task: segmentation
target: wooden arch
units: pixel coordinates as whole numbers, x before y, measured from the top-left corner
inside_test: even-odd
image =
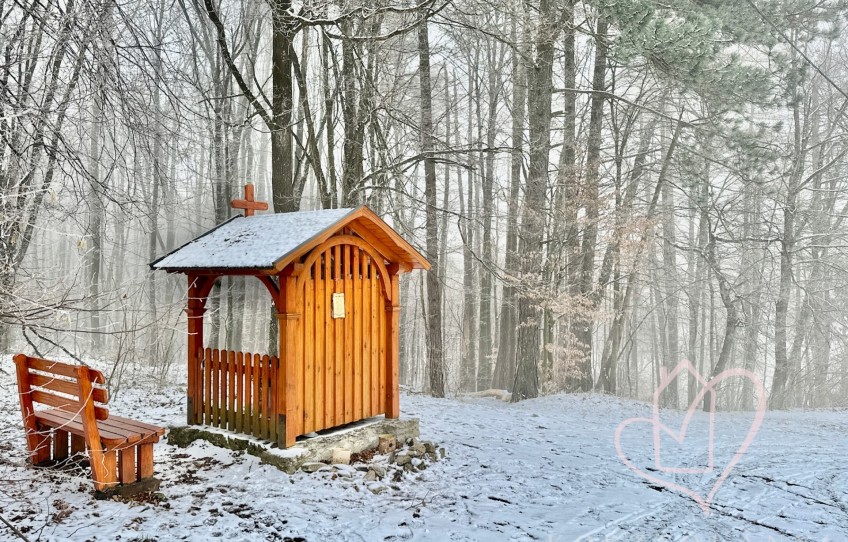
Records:
[[[225,275],[203,275],[205,276],[189,276],[189,294],[190,300],[198,300],[201,309],[205,309],[205,305],[209,295],[214,285]],[[283,312],[284,309],[280,293],[280,289],[278,285],[271,277],[263,275],[250,275],[255,277],[262,282],[271,295],[273,301],[277,312]]]
[[[382,289],[386,300],[390,303],[393,301],[392,296],[392,290],[388,270],[384,263],[384,256],[379,253],[376,249],[362,238],[351,235],[339,235],[330,238],[314,249],[304,261],[297,274],[309,269],[321,255],[329,249],[339,245],[352,245],[364,250],[378,267]]]

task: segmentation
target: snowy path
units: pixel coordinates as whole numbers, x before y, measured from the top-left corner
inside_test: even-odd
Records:
[[[7,369],[0,372],[0,513],[26,531],[29,538],[48,540],[435,540],[634,540],[677,539],[698,540],[771,539],[848,540],[848,472],[843,461],[848,440],[848,411],[769,413],[753,445],[718,493],[708,518],[690,498],[650,484],[626,468],[618,458],[612,441],[616,426],[625,418],[651,415],[648,404],[590,395],[554,396],[512,405],[492,399],[437,400],[418,396],[403,396],[402,413],[421,418],[422,436],[447,448],[448,458],[376,495],[365,489],[361,474],[333,479],[330,473],[288,475],[258,463],[255,458],[197,443],[183,450],[161,442],[156,449],[157,469],[167,501],[159,504],[130,504],[94,501],[89,495],[90,483],[85,474],[23,468],[24,449],[14,387]],[[157,422],[180,423],[183,400],[178,389],[160,393],[125,393],[115,401],[114,411]],[[750,414],[717,414],[716,464],[731,456],[750,423]],[[648,431],[637,429],[623,436],[623,447],[639,466],[649,469],[654,448]],[[673,451],[674,460],[695,462],[699,453],[684,447]],[[0,540],[12,539],[10,532],[0,524]]]

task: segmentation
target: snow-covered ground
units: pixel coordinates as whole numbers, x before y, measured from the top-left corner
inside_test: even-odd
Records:
[[[361,471],[341,476],[327,472],[289,476],[249,456],[198,442],[183,450],[162,441],[155,449],[157,473],[166,499],[161,502],[131,503],[93,500],[88,473],[25,468],[25,451],[11,364],[4,358],[0,364],[0,514],[32,540],[306,540],[310,541],[475,540],[779,540],[783,539],[848,540],[848,470],[844,461],[848,439],[848,411],[833,411],[768,413],[753,444],[716,495],[708,516],[688,497],[643,479],[625,466],[616,453],[613,434],[623,419],[650,416],[650,404],[593,395],[557,395],[510,405],[491,398],[441,400],[406,394],[402,399],[402,415],[420,417],[423,437],[447,448],[447,458],[388,486],[387,490],[377,495],[368,490]],[[183,390],[173,388],[162,391],[124,390],[112,404],[113,412],[163,424],[179,424],[183,419]],[[744,412],[716,414],[715,461],[719,472],[737,449],[753,418]],[[622,449],[636,466],[666,480],[670,475],[654,471],[654,447],[649,427],[630,426],[622,433]],[[704,433],[694,434],[705,419],[701,414],[681,447],[662,442],[664,463],[689,466],[704,457]],[[675,481],[705,495],[715,479],[715,472],[709,475],[676,475]],[[14,540],[11,530],[0,523],[0,540]]]

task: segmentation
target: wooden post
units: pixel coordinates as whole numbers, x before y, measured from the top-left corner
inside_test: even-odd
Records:
[[[287,448],[295,444],[299,425],[295,421],[299,413],[296,400],[297,388],[297,381],[295,377],[295,371],[298,350],[297,345],[300,314],[297,307],[297,291],[298,279],[288,273],[284,273],[279,276],[280,304],[284,312],[277,314],[279,322],[279,365],[277,387],[277,435],[278,445],[282,448]]]
[[[32,389],[29,384],[29,359],[23,354],[16,354],[14,358],[18,376],[18,397],[21,403],[21,412],[23,416],[30,462],[35,466],[50,459],[49,441],[46,435],[38,433],[38,425],[35,420],[35,408],[32,404]]]
[[[201,423],[202,391],[202,372],[200,368],[200,351],[203,346],[203,316],[205,312],[205,296],[201,290],[201,277],[189,275],[188,280],[189,285],[187,314],[188,326],[188,339],[187,355],[188,361],[187,404],[187,423],[191,425]]]
[[[103,491],[117,482],[116,455],[113,449],[110,453],[105,449],[101,441],[97,424],[93,399],[92,400],[93,391],[88,367],[78,366],[76,370],[79,389],[80,409],[79,413],[85,433],[86,445],[89,451],[90,464],[96,490]]]
[[[18,354],[13,357],[16,366],[19,397],[28,448],[30,453],[31,464],[37,465],[50,459],[50,452],[49,439],[46,435],[39,432],[35,416],[30,384],[28,358],[23,354]]]
[[[69,435],[67,431],[60,429],[54,429],[53,434],[53,458],[55,461],[59,461],[67,459],[69,455]]]
[[[400,316],[399,289],[399,270],[397,266],[393,265],[388,269],[391,280],[391,297],[386,306],[386,360],[386,407],[385,418],[399,418],[399,332]]]
[[[126,484],[134,483],[137,479],[136,446],[129,445],[119,450],[119,483]]]
[[[153,443],[146,443],[137,446],[137,463],[138,465],[137,478],[141,480],[152,477],[154,472],[153,465]]]

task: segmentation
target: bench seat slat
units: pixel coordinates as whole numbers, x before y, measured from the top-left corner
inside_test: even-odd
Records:
[[[85,431],[79,416],[75,416],[71,413],[60,409],[51,409],[43,411],[36,411],[35,416],[39,424],[45,425],[51,427],[60,427],[64,430],[70,433],[85,436]],[[127,442],[126,436],[107,430],[101,431],[101,439],[106,443],[114,444]]]
[[[98,429],[102,432],[104,429],[114,435],[130,437],[134,435],[138,435],[142,438],[146,438],[152,436],[163,436],[165,432],[165,428],[156,426],[117,416],[110,416],[109,418],[98,422]],[[43,414],[59,421],[68,421],[72,420],[79,423],[81,428],[81,420],[79,416],[69,412],[59,409],[52,409],[44,411],[37,411],[36,415]]]
[[[113,415],[111,415],[106,421],[118,422],[141,433],[148,434],[155,434],[159,436],[163,436],[165,432],[165,428],[149,424],[135,420]]]
[[[101,439],[106,446],[110,448],[124,444],[132,444],[155,437],[156,442],[164,433],[164,428],[149,426],[141,429],[125,423],[128,419],[120,418],[114,420],[114,416],[106,420],[98,421],[98,428],[100,432]],[[78,415],[59,409],[52,409],[43,411],[37,411],[35,415],[39,422],[52,427],[60,427],[69,432],[81,435],[85,434],[81,419]]]

